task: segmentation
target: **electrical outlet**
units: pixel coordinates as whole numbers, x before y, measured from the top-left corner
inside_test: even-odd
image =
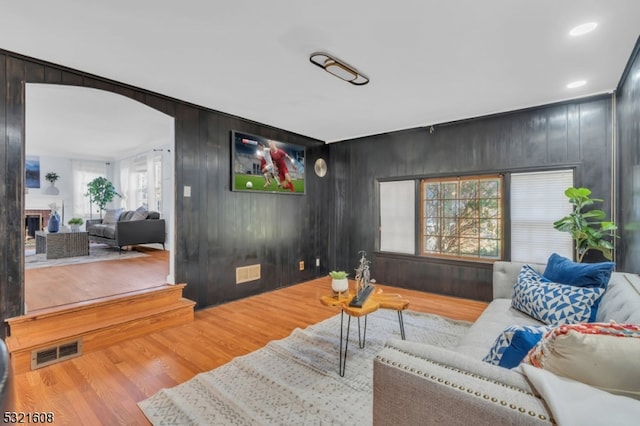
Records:
[[[316,258],[316,267],[320,267],[320,258]]]
[[[300,261],[299,264],[299,270],[302,271],[303,271],[305,267],[304,262],[305,261]]]

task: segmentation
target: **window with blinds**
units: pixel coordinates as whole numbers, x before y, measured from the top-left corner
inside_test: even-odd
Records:
[[[390,252],[411,254],[415,254],[415,183],[412,179],[407,181],[381,182],[379,186],[380,194],[380,250]]]
[[[510,203],[511,213],[511,261],[545,263],[550,255],[555,252],[569,259],[573,258],[573,242],[569,233],[559,231],[553,228],[553,222],[571,213],[571,205],[564,194],[565,189],[573,186],[573,170],[559,170],[552,171],[525,173],[515,173],[511,175],[511,199]]]

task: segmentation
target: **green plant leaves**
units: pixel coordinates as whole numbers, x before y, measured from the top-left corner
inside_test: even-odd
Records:
[[[336,279],[345,279],[348,275],[349,274],[344,271],[330,271],[329,274],[331,278]]]
[[[560,231],[570,233],[575,243],[575,256],[577,261],[581,262],[586,252],[592,249],[600,251],[606,259],[611,260],[613,256],[614,245],[606,238],[618,238],[615,234],[617,227],[612,221],[602,221],[606,218],[606,214],[603,210],[595,209],[583,211],[586,206],[590,206],[597,202],[602,202],[603,200],[590,197],[592,191],[587,188],[576,188],[572,187],[565,190],[565,194],[573,206],[572,213],[558,220],[553,223],[554,228]]]
[[[120,193],[117,193],[112,183],[104,177],[98,177],[87,184],[88,192],[84,195],[90,197],[90,201],[97,204],[101,210],[104,210],[107,204],[113,200],[116,196],[121,197]]]

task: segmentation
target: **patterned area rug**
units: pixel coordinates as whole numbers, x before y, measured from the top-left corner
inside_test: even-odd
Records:
[[[150,255],[144,253],[138,252],[134,250],[130,251],[120,251],[116,248],[100,244],[91,244],[89,250],[89,256],[82,256],[47,260],[45,253],[35,254],[35,248],[25,248],[25,270],[54,266],[58,266],[78,264],[102,261],[130,259],[138,257],[145,257]]]
[[[372,424],[372,361],[387,340],[400,337],[397,311],[380,310],[368,316],[366,343],[365,349],[358,349],[357,320],[352,319],[345,378],[338,375],[338,350],[340,331],[340,314],[305,329],[296,329],[287,338],[271,342],[264,347],[245,356],[235,358],[227,364],[208,372],[199,374],[189,381],[169,389],[164,389],[138,404],[149,420],[155,425],[239,425],[272,424],[283,425]],[[422,341],[445,347],[453,346],[471,323],[452,320],[441,316],[404,311],[404,320],[407,340]]]

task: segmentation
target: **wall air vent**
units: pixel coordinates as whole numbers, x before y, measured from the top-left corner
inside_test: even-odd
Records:
[[[72,358],[82,355],[82,340],[73,340],[75,341],[68,342],[55,346],[32,351],[31,356],[31,369],[33,370]]]
[[[256,280],[259,280],[261,276],[261,268],[259,263],[254,265],[245,266],[236,268],[236,284],[238,284]]]

